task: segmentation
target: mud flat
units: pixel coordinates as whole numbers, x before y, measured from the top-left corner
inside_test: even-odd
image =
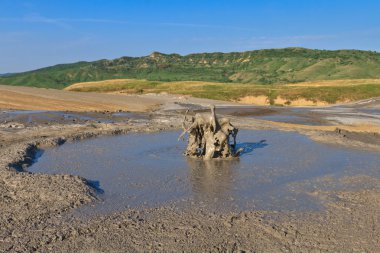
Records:
[[[242,149],[242,157],[231,160],[207,161],[188,158],[182,155],[185,149],[185,143],[176,141],[180,133],[176,131],[144,134],[129,134],[124,136],[104,137],[63,145],[55,148],[46,149],[36,163],[26,170],[35,173],[64,174],[78,175],[89,180],[90,185],[94,187],[102,200],[92,206],[81,209],[82,213],[111,213],[123,210],[127,207],[155,207],[173,203],[184,208],[189,205],[195,205],[209,210],[228,211],[267,210],[284,211],[321,210],[323,205],[304,189],[295,189],[291,186],[306,182],[315,182],[326,176],[330,177],[331,183],[335,180],[335,188],[339,189],[339,179],[345,176],[360,174],[380,178],[378,167],[380,163],[380,157],[377,153],[338,148],[316,143],[304,136],[294,132],[255,130],[242,130],[239,135],[239,141],[236,147]],[[300,154],[305,155],[304,159],[299,158]]]
[[[157,132],[179,129],[182,116],[175,112],[160,111],[147,115],[124,115],[122,120],[117,120],[118,115],[106,115],[106,123],[100,114],[80,114],[94,118],[73,120],[44,119],[32,120],[35,124],[28,123],[26,117],[3,116],[0,126],[0,208],[2,212],[0,219],[0,251],[11,252],[170,252],[178,251],[195,252],[209,251],[214,252],[377,252],[380,247],[380,181],[378,176],[376,148],[378,143],[367,136],[377,132],[377,126],[344,125],[336,122],[330,125],[313,125],[268,121],[248,117],[234,116],[237,127],[254,130],[264,130],[264,136],[256,135],[250,142],[258,143],[266,138],[268,146],[255,149],[246,156],[259,163],[254,157],[261,155],[261,163],[265,165],[269,161],[280,161],[271,168],[252,171],[242,168],[229,170],[240,174],[242,179],[260,179],[281,189],[281,182],[275,180],[276,176],[286,182],[286,189],[298,196],[306,197],[293,200],[288,198],[290,208],[273,208],[259,205],[261,196],[263,203],[279,206],[275,194],[271,196],[265,188],[257,197],[258,204],[242,209],[211,209],[198,201],[190,201],[184,207],[170,201],[150,206],[139,204],[96,215],[84,218],[69,214],[80,208],[87,208],[102,202],[102,196],[97,191],[102,188],[102,180],[99,186],[90,178],[66,174],[28,173],[27,169],[33,163],[40,148],[48,150],[64,143],[59,149],[75,145],[86,145],[86,141],[75,143],[80,140],[92,138],[90,142],[102,141],[93,137],[127,134],[122,137],[99,137],[104,138],[128,138],[128,134],[140,132]],[[250,183],[237,180],[224,181],[223,172],[213,175],[196,175],[191,189],[206,189],[211,186],[211,196],[224,190],[234,189],[235,183],[247,188]],[[269,139],[275,135],[265,131],[294,130],[306,136],[277,139],[277,146]],[[295,162],[294,156],[305,164],[293,166],[293,175],[300,176],[300,180],[287,181],[288,177],[284,159],[294,151],[290,164]],[[326,150],[305,149],[302,143],[314,142],[307,137],[326,143]],[[313,176],[302,176],[311,174],[312,164],[318,165],[324,171]],[[332,149],[341,154],[337,159],[329,157]],[[306,205],[305,199],[318,203],[318,208]],[[260,180],[252,183],[253,187],[260,188]],[[298,199],[305,208],[295,208]],[[166,153],[174,155],[173,148],[169,147]],[[177,185],[181,185],[181,176],[177,175]],[[166,190],[171,189],[171,176]],[[200,182],[208,176],[211,181]],[[252,173],[251,177],[244,176],[244,173]],[[182,187],[186,188],[186,181],[182,181]],[[154,154],[154,146],[151,151],[144,152]],[[320,152],[325,152],[327,156],[320,156]],[[218,196],[216,203],[224,198]],[[344,170],[338,169],[344,163]],[[46,116],[50,112],[41,112]],[[307,156],[310,151],[314,156]],[[189,171],[187,166],[183,171]]]
[[[0,85],[0,108],[6,109],[29,110],[63,111],[67,110],[75,112],[102,111],[120,111],[145,112],[154,110],[163,105],[168,108],[180,108],[175,104],[179,102],[186,103],[189,101],[194,104],[206,104],[213,103],[219,105],[223,104],[232,105],[237,103],[195,98],[186,96],[165,94],[126,95],[97,93],[89,92],[78,92],[72,91],[51,89],[28,87],[16,86]]]

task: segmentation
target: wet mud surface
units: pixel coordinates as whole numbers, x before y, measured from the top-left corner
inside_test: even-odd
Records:
[[[97,123],[111,123],[126,122],[132,119],[149,119],[149,113],[127,112],[111,112],[107,111],[103,112],[72,112],[50,111],[42,111],[34,110],[36,111],[22,110],[0,110],[0,124],[6,124],[10,125],[14,122],[20,123],[26,126],[37,126],[43,124],[47,125],[52,124],[70,124],[74,123],[78,124]]]
[[[266,108],[256,107],[252,107],[219,109],[219,112],[229,115],[237,116],[252,117],[260,119],[279,122],[300,124],[307,125],[334,125],[341,124],[364,123],[370,123],[380,125],[380,109],[376,108],[347,107],[341,106],[318,108],[310,108],[306,107],[302,108],[292,108],[272,107]]]
[[[181,132],[167,132],[144,134],[131,134],[123,136],[106,137],[66,144],[55,148],[46,149],[41,157],[27,170],[34,173],[69,174],[85,177],[97,190],[100,202],[91,206],[82,208],[81,212],[109,214],[126,208],[147,207],[155,207],[175,202],[180,206],[186,207],[188,203],[195,204],[211,210],[230,211],[262,210],[287,211],[319,210],[323,207],[319,200],[299,189],[295,191],[292,185],[308,181],[316,181],[326,176],[336,181],[340,178],[359,174],[374,177],[380,177],[380,157],[378,153],[364,152],[358,150],[337,148],[314,142],[307,137],[294,132],[242,130],[239,134],[238,148],[243,148],[243,156],[232,160],[206,161],[184,157],[185,143],[176,141]]]
[[[243,112],[230,117],[237,127],[249,130],[238,135],[239,141],[249,143],[251,148],[238,161],[218,162],[211,166],[187,160],[181,155],[183,143],[161,141],[160,136],[177,137],[183,115],[173,111],[160,111],[144,114],[114,115],[114,112],[79,113],[63,112],[16,112],[8,111],[0,113],[0,252],[259,252],[377,252],[380,247],[380,189],[378,151],[378,106],[372,101],[363,104],[324,108],[258,108],[254,116]],[[27,173],[28,169],[41,148],[46,151],[35,165],[40,165],[55,152],[58,166],[40,166],[42,173]],[[109,172],[109,180],[103,170],[83,173],[73,173],[85,169],[82,162],[87,148],[94,166],[119,169]],[[115,212],[100,207],[110,199],[107,194],[113,191],[120,197],[127,196],[132,204],[110,205]],[[84,218],[74,213],[85,208],[102,211]],[[263,116],[281,117],[275,123],[256,118]],[[152,199],[159,204],[150,206],[139,201],[143,198]],[[132,141],[143,149],[128,149]],[[137,155],[146,155],[142,162],[132,159]],[[372,124],[355,127],[349,124],[364,122]],[[145,141],[156,141],[157,145],[143,146]],[[121,165],[129,163],[143,172]],[[114,174],[120,177],[120,188],[115,182]],[[157,147],[164,147],[166,152],[157,154]],[[124,175],[119,173],[124,166],[128,172]],[[128,188],[127,194],[115,190]],[[54,173],[64,169],[69,170],[61,174]],[[300,122],[311,117],[314,121]],[[68,157],[57,155],[66,152]],[[292,116],[289,121],[282,116]],[[156,172],[162,169],[166,174]],[[98,172],[103,178],[97,177]]]
[[[335,106],[312,108],[314,107],[300,107],[258,106],[249,106],[245,105],[241,106],[224,106],[222,105],[218,107],[218,113],[220,114],[241,117],[260,119],[278,122],[317,126],[322,125],[357,124],[371,124],[380,125],[380,109],[377,107],[372,108],[362,104],[355,104],[353,105],[339,105]],[[207,107],[196,105],[178,103],[183,107],[195,112],[207,112]],[[377,105],[380,100],[377,100],[369,105]],[[184,113],[185,109],[176,111]]]

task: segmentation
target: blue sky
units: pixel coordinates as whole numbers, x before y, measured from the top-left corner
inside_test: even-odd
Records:
[[[110,59],[125,56],[138,56],[147,55],[154,51],[169,53],[187,54],[197,52],[220,52],[243,51],[266,48],[301,47],[324,49],[359,49],[380,51],[380,1],[362,0],[254,0],[208,0],[143,0],[137,1],[117,0],[0,0],[0,73],[25,71],[51,65],[85,60]]]

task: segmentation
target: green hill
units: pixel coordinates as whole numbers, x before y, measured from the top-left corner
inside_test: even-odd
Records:
[[[200,53],[183,56],[176,54],[164,54],[156,52],[144,57],[123,57],[112,60],[102,60],[91,62],[81,62],[69,64],[63,64],[22,73],[14,74],[0,77],[0,84],[3,84],[56,88],[60,89],[77,82],[94,81],[124,78],[146,79],[156,81],[202,81],[271,84],[294,83],[306,81],[348,79],[357,79],[380,78],[380,53],[371,51],[349,50],[338,50],[334,51],[324,50],[315,50],[300,48],[286,48],[284,49],[273,49],[226,53]]]

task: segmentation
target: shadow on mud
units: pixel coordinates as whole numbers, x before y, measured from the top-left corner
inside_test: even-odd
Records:
[[[86,179],[86,181],[87,185],[94,189],[97,194],[103,194],[104,192],[104,191],[100,186],[100,182],[96,180],[92,180]]]
[[[269,144],[266,143],[266,140],[262,140],[259,142],[250,142],[238,143],[235,148],[235,150],[241,150],[240,152],[240,156],[242,156],[248,154],[252,152],[256,149],[264,148],[265,147],[269,145]]]
[[[37,148],[37,146],[33,145],[29,145],[31,146],[27,147],[24,157],[24,158],[17,162],[8,164],[9,168],[10,168],[18,172],[23,172],[27,171],[27,168],[37,162],[38,162],[39,158],[44,154],[44,150]]]

